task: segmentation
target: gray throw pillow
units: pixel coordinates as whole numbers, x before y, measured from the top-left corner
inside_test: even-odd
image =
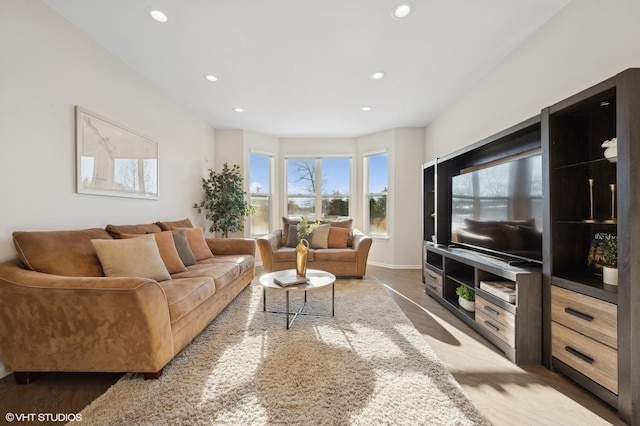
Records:
[[[172,232],[176,248],[179,256],[184,265],[187,266],[194,265],[196,261],[195,257],[191,248],[188,241],[187,235],[185,230],[174,230],[170,232]]]
[[[294,248],[299,244],[299,240],[297,236],[297,225],[289,225],[287,239],[286,246],[289,247]]]

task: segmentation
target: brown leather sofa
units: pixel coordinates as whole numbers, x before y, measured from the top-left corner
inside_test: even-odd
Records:
[[[325,226],[329,224],[331,229],[326,248],[309,248],[307,263],[307,268],[327,271],[337,276],[363,278],[366,274],[367,261],[372,241],[371,237],[367,236],[357,229],[351,227],[352,219],[340,221],[324,221]],[[294,233],[298,220],[283,218],[283,228],[273,232],[256,240],[261,257],[264,272],[269,272],[296,268],[295,242],[292,243],[291,233]],[[333,231],[348,230],[346,239],[333,238]],[[345,232],[339,232],[344,236]]]
[[[248,239],[205,239],[201,228],[193,228],[188,220],[141,225],[109,226],[105,229],[98,228],[81,230],[45,232],[14,232],[13,237],[20,259],[0,265],[0,357],[8,370],[13,371],[18,383],[29,383],[37,372],[60,371],[145,373],[145,378],[158,378],[165,365],[200,333],[254,278],[255,241]],[[110,269],[105,277],[104,252],[98,251],[92,239],[103,245],[117,237],[126,237],[138,241],[137,234],[155,234],[140,236],[140,244],[156,239],[159,248],[161,238],[176,236],[175,247],[181,242],[191,246],[194,229],[201,233],[198,250],[189,251],[182,247],[176,271],[163,279],[135,276],[119,276]],[[147,260],[150,256],[141,253],[139,259],[130,259],[136,268]],[[168,266],[164,255],[160,259]],[[183,256],[189,257],[182,263]]]

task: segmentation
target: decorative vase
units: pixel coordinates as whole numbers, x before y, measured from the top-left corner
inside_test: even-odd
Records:
[[[603,266],[603,283],[606,284],[617,286],[618,284],[618,269],[616,268],[611,267]]]
[[[473,301],[468,301],[463,298],[459,296],[458,301],[459,305],[464,309],[470,312],[475,312],[475,302]]]
[[[307,257],[308,253],[309,245],[308,241],[305,239],[301,239],[297,246],[295,250],[296,256],[296,274],[303,277],[306,276]]]

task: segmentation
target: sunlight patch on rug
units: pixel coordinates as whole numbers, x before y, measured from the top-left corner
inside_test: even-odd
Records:
[[[336,284],[336,317],[299,316],[290,330],[286,330],[284,314],[262,312],[262,287],[254,282],[243,292],[189,345],[167,365],[161,379],[146,382],[138,375],[128,374],[82,411],[84,424],[197,424],[230,425],[274,424],[323,425],[347,424],[358,425],[386,424],[403,425],[469,425],[488,424],[487,420],[476,410],[462,389],[423,338],[377,281],[371,278],[363,280],[338,280]],[[307,310],[311,312],[330,312],[331,289],[319,289],[308,293]],[[284,308],[284,292],[268,290],[268,310]],[[291,294],[291,308],[298,308],[302,294]]]

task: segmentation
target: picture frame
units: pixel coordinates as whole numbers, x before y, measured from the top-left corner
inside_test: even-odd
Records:
[[[147,199],[157,200],[159,196],[159,150],[158,143],[147,137],[86,109],[76,106],[76,113],[77,193],[110,196]]]

